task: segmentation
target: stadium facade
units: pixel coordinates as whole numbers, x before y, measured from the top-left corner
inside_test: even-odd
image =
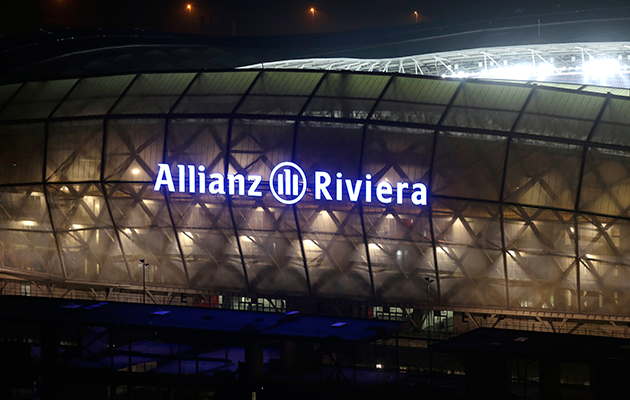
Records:
[[[482,315],[504,316],[615,321],[630,321],[630,150],[626,61],[629,53],[623,44],[599,44],[586,51],[584,45],[559,45],[545,49],[508,48],[479,50],[467,63],[487,71],[488,56],[498,69],[518,65],[525,55],[547,66],[560,58],[580,64],[568,49],[617,62],[609,89],[590,81],[577,82],[586,70],[578,66],[555,67],[549,82],[531,82],[535,69],[522,82],[476,79],[497,77],[469,70],[466,77],[427,76],[419,59],[399,59],[402,70],[380,69],[372,61],[303,61],[261,64],[253,68],[208,71],[190,66],[174,72],[121,72],[13,82],[0,87],[0,236],[0,268],[6,286],[55,296],[76,295],[126,299],[147,290],[154,301],[172,301],[187,293],[203,295],[210,301],[231,298],[265,299],[276,308],[275,299],[332,299],[367,306],[434,309]],[[425,57],[453,72],[468,59],[460,54],[460,61],[430,54]],[[411,76],[403,65],[414,65]],[[511,54],[503,63],[498,54]]]

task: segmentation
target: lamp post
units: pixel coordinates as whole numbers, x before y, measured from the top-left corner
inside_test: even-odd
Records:
[[[146,272],[146,266],[150,266],[149,265],[148,263],[145,263],[145,259],[140,259],[139,261],[141,262],[142,270],[143,276],[142,274],[143,282],[143,304],[146,304],[146,275],[145,270]]]
[[[314,24],[314,19],[315,9],[313,8],[311,8],[310,11],[312,15],[312,21]]]
[[[416,25],[418,22],[418,12],[416,11],[414,11]]]
[[[432,356],[430,348],[431,332],[432,322],[429,318],[431,315],[431,319],[433,318],[430,313],[430,290],[431,284],[435,280],[426,275],[424,278],[427,283],[427,341],[427,348],[429,359],[429,372],[432,373]]]
[[[425,276],[424,278],[427,283],[427,329],[429,333],[429,340],[430,338],[430,328],[432,324],[431,325],[429,321],[430,311],[430,286],[434,281],[435,280],[429,277],[430,276]]]

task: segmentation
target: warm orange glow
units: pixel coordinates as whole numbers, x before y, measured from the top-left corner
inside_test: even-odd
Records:
[[[314,13],[315,9],[314,11],[314,8],[312,8],[310,9],[311,13]]]
[[[417,24],[418,20],[418,12],[416,11],[414,11],[416,22]]]
[[[190,11],[192,7],[189,3],[187,6],[188,11],[189,9]]]

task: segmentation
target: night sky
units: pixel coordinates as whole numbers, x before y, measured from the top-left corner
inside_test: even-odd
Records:
[[[418,11],[418,23],[433,21],[461,21],[465,19],[485,19],[568,12],[577,10],[628,6],[625,2],[618,0],[579,0],[561,1],[527,0],[509,1],[487,0],[480,1],[450,0],[407,1],[397,0],[359,0],[355,1],[333,0],[279,0],[271,2],[244,0],[219,1],[212,0],[16,0],[12,2],[0,1],[0,35],[26,32],[72,28],[135,29],[153,30],[165,32],[192,33],[224,36],[229,35],[257,36],[306,33],[334,32],[408,25],[416,22],[414,11]],[[309,11],[312,6],[316,10],[314,19]],[[192,11],[188,11],[186,5],[192,4]]]

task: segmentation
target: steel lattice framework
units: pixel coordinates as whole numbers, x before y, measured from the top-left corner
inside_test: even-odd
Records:
[[[630,101],[627,97],[550,86],[355,72],[241,70],[237,71],[125,75],[26,83],[0,87],[0,272],[34,280],[136,288],[143,281],[138,259],[146,259],[150,288],[195,288],[217,293],[335,298],[384,303],[425,304],[429,292],[424,276],[436,279],[430,303],[444,307],[550,311],[581,314],[629,315],[630,306]],[[308,172],[320,167],[356,178],[369,171],[376,180],[425,182],[431,197],[427,207],[341,201],[318,203],[309,192],[301,203],[286,207],[267,193],[261,198],[152,191],[158,163],[205,165],[208,170],[269,176],[270,168],[283,161],[294,160]]]
[[[541,82],[541,81],[584,85],[605,86],[630,89],[630,42],[605,42],[603,43],[581,43],[496,47],[434,53],[392,58],[376,59],[322,58],[280,61],[250,65],[241,68],[268,69],[297,69],[378,72],[462,78],[497,79]],[[628,95],[627,91],[617,93]]]

